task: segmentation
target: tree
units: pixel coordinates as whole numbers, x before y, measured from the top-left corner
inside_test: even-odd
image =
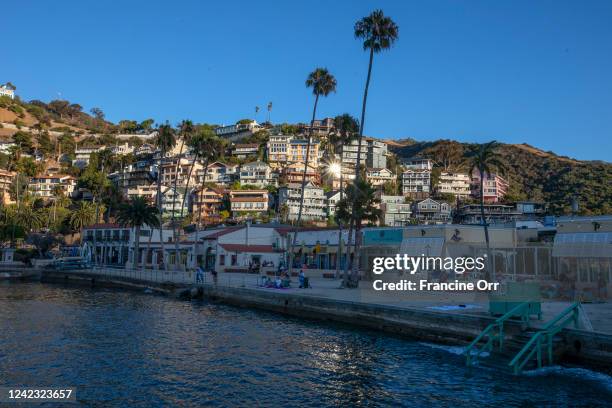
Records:
[[[297,221],[297,225],[299,226],[302,216],[304,201],[304,197],[309,160],[309,156],[312,142],[312,132],[316,115],[317,107],[320,96],[327,97],[330,93],[335,92],[337,83],[335,78],[329,72],[326,68],[317,68],[309,74],[305,82],[306,87],[311,88],[315,97],[310,128],[308,134],[308,140],[306,150],[304,166],[301,185],[300,200]],[[289,273],[291,273],[293,265],[293,255],[292,248],[296,245],[297,233],[294,232],[291,246],[289,249]]]
[[[490,242],[488,230],[488,224],[485,217],[484,204],[484,177],[489,175],[496,171],[504,171],[505,165],[500,154],[497,152],[498,144],[495,140],[490,142],[473,147],[468,156],[468,162],[471,175],[476,170],[480,176],[479,185],[481,221],[484,229],[489,268],[492,273],[492,279],[495,280],[495,271],[490,268],[491,257],[490,250]]]
[[[148,203],[144,197],[139,196],[133,198],[127,203],[123,203],[120,207],[117,219],[118,223],[125,227],[130,227],[135,229],[134,234],[135,234],[134,239],[135,244],[133,256],[133,268],[136,269],[138,263],[140,240],[140,228],[145,225],[149,226],[152,232],[154,227],[160,227],[157,208],[148,204]]]
[[[102,109],[98,108],[99,107],[95,107],[91,109],[90,112],[96,119],[102,121],[105,119],[105,115]]]
[[[177,185],[180,166],[183,153],[184,144],[189,143],[195,131],[195,127],[191,120],[183,120],[178,126],[179,136],[181,143],[178,155],[175,157],[177,161],[175,168],[175,173],[173,191],[178,195]],[[172,213],[171,215],[172,219],[173,239],[175,243],[176,265],[178,265],[178,238],[175,213],[175,206],[176,200],[172,200]],[[182,219],[182,212],[181,217]]]
[[[368,16],[363,18],[356,23],[354,27],[354,33],[356,38],[363,40],[363,46],[364,50],[369,50],[369,63],[363,98],[358,142],[357,159],[357,164],[361,163],[361,150],[365,120],[365,116],[368,92],[371,76],[374,54],[389,49],[398,38],[398,27],[389,17],[385,16],[382,10],[376,10]],[[351,283],[356,284],[357,271],[359,264],[360,249],[358,243],[361,243],[360,234],[360,229],[356,227],[355,234],[355,241],[354,258],[352,268],[352,272],[353,278]],[[356,166],[354,183],[358,186],[360,181],[359,166]],[[357,225],[356,213],[352,218],[351,223]],[[352,207],[355,212],[356,207]]]
[[[30,154],[34,151],[33,147],[32,136],[30,133],[22,131],[17,131],[12,137],[13,141],[16,145],[20,146],[22,150],[26,153]]]
[[[84,227],[94,224],[96,221],[96,209],[93,203],[84,201],[80,201],[76,209],[72,213],[70,217],[70,225],[73,231],[79,230],[80,233]]]
[[[26,243],[30,244],[36,248],[41,258],[44,258],[51,249],[60,244],[64,244],[64,238],[60,235],[53,234],[47,233],[42,234],[40,233],[30,233],[26,239]]]
[[[382,212],[378,207],[380,200],[376,198],[374,187],[365,180],[361,179],[346,187],[346,196],[338,202],[336,212],[336,219],[338,223],[345,223],[353,219],[355,220],[355,231],[360,231],[363,221],[374,223],[378,221],[382,216]],[[343,280],[343,286],[349,287],[357,285],[357,276],[351,275],[350,282],[345,269]],[[355,248],[358,249],[361,244],[361,236],[356,233],[355,240]],[[359,261],[358,253],[353,252],[353,264]],[[350,250],[350,246],[347,246],[347,259],[349,258]]]
[[[156,203],[158,211],[158,225],[160,236],[160,242],[162,257],[162,262],[164,262],[163,258],[164,254],[164,246],[162,228],[163,227],[162,220],[162,204],[161,181],[161,168],[165,159],[166,152],[172,149],[176,143],[175,132],[171,125],[166,120],[165,124],[158,126],[155,142],[156,147],[160,149],[161,153],[158,168],[157,182]]]

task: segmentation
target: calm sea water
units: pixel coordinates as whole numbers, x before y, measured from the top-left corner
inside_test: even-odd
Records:
[[[76,386],[79,404],[86,406],[355,406],[411,406],[474,407],[477,400],[479,406],[604,406],[612,401],[612,378],[582,369],[551,368],[527,376],[515,377],[488,370],[466,369],[458,348],[433,346],[339,326],[303,321],[267,313],[204,302],[184,302],[156,295],[123,291],[25,283],[0,283],[0,386]]]

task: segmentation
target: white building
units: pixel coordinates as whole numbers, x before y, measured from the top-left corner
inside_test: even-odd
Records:
[[[54,197],[53,190],[57,187],[61,188],[66,196],[72,196],[74,192],[76,184],[76,178],[69,175],[60,175],[50,174],[41,176],[33,177],[30,179],[30,183],[28,187],[33,196],[45,199],[49,199]]]
[[[279,180],[274,175],[271,168],[265,162],[257,161],[240,166],[240,176],[239,180],[242,185],[253,185],[262,188],[269,185],[276,186]]]
[[[0,87],[0,96],[6,96],[12,99],[14,99],[15,95],[14,90],[8,87],[6,86],[8,85],[3,85],[1,86]]]
[[[465,198],[469,197],[471,193],[470,184],[471,179],[468,174],[463,173],[441,172],[436,189],[437,192],[443,194],[451,194],[460,198]]]
[[[231,141],[237,141],[244,138],[250,136],[258,131],[264,129],[255,121],[250,121],[252,122],[241,124],[237,124],[226,126],[222,126],[215,129],[214,131],[216,134],[218,136]]]
[[[305,185],[304,198],[304,202],[302,214],[302,220],[307,221],[326,221],[328,211],[327,206],[327,200],[323,189],[309,182]],[[288,211],[287,216],[288,220],[293,221],[297,220],[299,211],[301,192],[301,183],[292,183],[279,189],[279,207],[287,206]]]
[[[427,199],[413,203],[413,209],[414,215],[418,222],[424,224],[433,224],[448,223],[450,220],[451,212],[451,208],[448,203],[434,200],[428,197]]]
[[[411,158],[402,160],[402,165],[407,168],[412,169],[423,170],[423,169],[432,171],[433,167],[433,162],[431,159],[423,158]]]
[[[185,200],[183,206],[183,194],[177,189],[175,191],[173,187],[163,186],[161,187],[162,201],[161,199],[162,214],[162,218],[167,219],[171,219],[174,215],[175,219],[179,219],[182,211],[183,216],[188,215],[187,200]]]
[[[363,137],[362,141],[360,159],[361,164],[367,167],[374,168],[386,168],[386,160],[388,152],[387,144],[369,137]],[[358,147],[358,140],[354,140],[349,144],[339,146],[341,153],[341,159],[343,164],[350,168],[354,168],[357,161],[357,156],[360,149]]]
[[[105,146],[100,146],[96,147],[83,147],[75,149],[75,158],[72,162],[73,166],[81,168],[85,168],[89,163],[90,159],[92,153],[96,153],[105,149]]]
[[[306,160],[306,156],[308,141],[306,138],[301,138],[290,135],[275,134],[277,135],[270,135],[267,145],[267,151],[268,161],[273,168],[282,167],[288,164],[304,163]],[[313,138],[310,145],[308,161],[310,166],[317,167],[319,162],[319,141]]]
[[[431,176],[431,170],[427,169],[414,169],[410,168],[402,173],[402,191],[403,195],[418,199],[428,197],[430,192]]]
[[[267,190],[231,190],[229,194],[230,207],[233,217],[238,218],[249,213],[264,213],[268,211],[269,200]]]
[[[126,155],[134,152],[134,147],[129,145],[127,142],[122,145],[116,145],[110,148],[111,152],[116,155]]]
[[[338,203],[340,200],[342,195],[340,191],[330,191],[326,193],[325,194],[327,201],[327,211],[328,217],[332,217],[335,215],[337,208]]]
[[[366,179],[371,185],[375,186],[379,186],[383,185],[388,182],[395,183],[396,179],[394,174],[389,170],[385,168],[367,168],[366,171]]]
[[[404,226],[410,224],[411,212],[411,203],[407,202],[405,197],[401,195],[380,195],[380,208],[383,213],[382,222],[387,226]]]

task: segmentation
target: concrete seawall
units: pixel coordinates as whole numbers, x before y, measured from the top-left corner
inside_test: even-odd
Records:
[[[345,301],[307,295],[243,287],[233,287],[209,284],[202,284],[197,286],[205,299],[242,307],[255,308],[307,319],[330,321],[379,331],[408,338],[431,342],[455,345],[466,345],[495,319],[487,315],[450,313],[366,303]],[[612,368],[612,335],[565,328],[559,335],[567,350],[565,361],[610,372]],[[42,282],[70,282],[98,286],[127,288],[141,290],[148,288],[157,292],[178,297],[180,293],[196,286],[192,284],[180,283],[142,281],[137,279],[86,272],[65,272],[45,271],[42,277]],[[505,324],[505,333],[510,337],[521,332],[520,323],[510,321]]]

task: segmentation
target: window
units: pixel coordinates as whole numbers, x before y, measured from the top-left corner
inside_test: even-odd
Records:
[[[220,266],[224,266],[225,264],[225,255],[220,255],[219,258],[219,264]]]
[[[237,265],[237,256],[238,255],[234,254],[232,255],[231,256],[231,265],[233,266]]]

